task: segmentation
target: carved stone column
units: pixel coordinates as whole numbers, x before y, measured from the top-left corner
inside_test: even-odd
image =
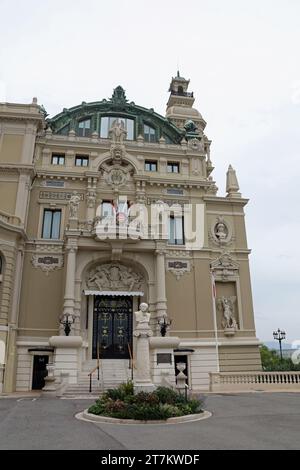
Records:
[[[66,248],[67,255],[66,268],[66,277],[65,290],[63,311],[63,315],[72,315],[74,319],[75,309],[74,311],[75,303],[75,281],[76,263],[77,243],[77,239],[69,239]],[[74,325],[74,326],[76,330],[76,326]]]
[[[157,318],[161,318],[167,315],[166,293],[165,278],[165,245],[157,245],[156,254],[156,294],[157,292],[156,304]]]
[[[148,323],[138,323],[137,327],[134,332],[134,336],[137,338],[136,345],[136,372],[135,377],[134,384],[136,391],[150,391],[154,389],[154,386],[151,378],[150,365],[150,352],[149,339],[153,334],[153,333]]]
[[[96,191],[97,179],[96,177],[88,177],[88,181],[86,197],[87,202],[86,215],[86,220],[90,223],[94,220],[95,216],[96,195]]]

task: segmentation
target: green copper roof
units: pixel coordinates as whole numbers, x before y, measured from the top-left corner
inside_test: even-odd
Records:
[[[143,128],[144,124],[155,127],[158,139],[163,136],[175,144],[179,144],[185,132],[178,128],[166,118],[155,112],[152,108],[148,109],[137,105],[133,102],[128,102],[124,90],[120,85],[114,89],[112,97],[108,100],[104,99],[100,101],[88,103],[84,102],[77,106],[64,110],[60,113],[47,121],[54,133],[61,134],[66,133],[66,130],[74,129],[76,131],[79,122],[87,118],[91,118],[91,132],[99,132],[99,125],[101,117],[106,116],[117,116],[130,118],[135,120],[135,131],[136,137],[143,134]]]

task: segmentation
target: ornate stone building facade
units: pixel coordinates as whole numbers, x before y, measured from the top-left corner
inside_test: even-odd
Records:
[[[32,105],[0,103],[0,387],[4,392],[29,390],[41,387],[47,361],[54,362],[55,378],[66,377],[68,383],[77,384],[95,364],[97,357],[101,357],[104,374],[118,364],[127,364],[130,357],[136,360],[135,313],[142,301],[148,304],[152,331],[150,356],[152,381],[159,384],[162,376],[175,370],[175,362],[185,362],[189,386],[194,390],[207,390],[211,371],[256,371],[261,367],[254,322],[244,215],[244,207],[249,200],[242,198],[234,169],[228,166],[226,197],[218,195],[218,189],[212,177],[213,165],[210,156],[211,142],[204,133],[206,123],[194,106],[194,95],[188,91],[189,82],[178,74],[171,82],[166,117],[128,101],[121,86],[115,89],[111,99],[77,105],[48,120],[45,110],[33,99]],[[176,208],[198,206],[203,208],[202,231],[203,244],[197,248],[187,243],[184,215],[178,216],[171,211],[165,221],[134,224],[133,207],[138,204],[149,213],[155,204]],[[164,318],[172,322],[167,334],[168,350],[159,341]],[[68,346],[64,346],[66,319],[71,329]],[[135,233],[129,236],[127,229],[132,222]],[[98,234],[104,220],[107,228]]]

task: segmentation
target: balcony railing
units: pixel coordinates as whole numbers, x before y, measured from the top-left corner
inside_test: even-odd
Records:
[[[0,211],[0,220],[1,220],[7,223],[12,225],[19,226],[21,225],[21,220],[19,217],[12,215],[6,213],[2,211]]]
[[[189,97],[193,98],[193,92],[183,92],[185,91],[180,92],[172,90],[171,93],[171,95],[180,96]]]

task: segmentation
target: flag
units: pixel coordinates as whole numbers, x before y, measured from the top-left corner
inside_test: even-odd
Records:
[[[214,275],[213,274],[211,275],[212,279],[212,293],[213,299],[216,299],[216,287]]]

